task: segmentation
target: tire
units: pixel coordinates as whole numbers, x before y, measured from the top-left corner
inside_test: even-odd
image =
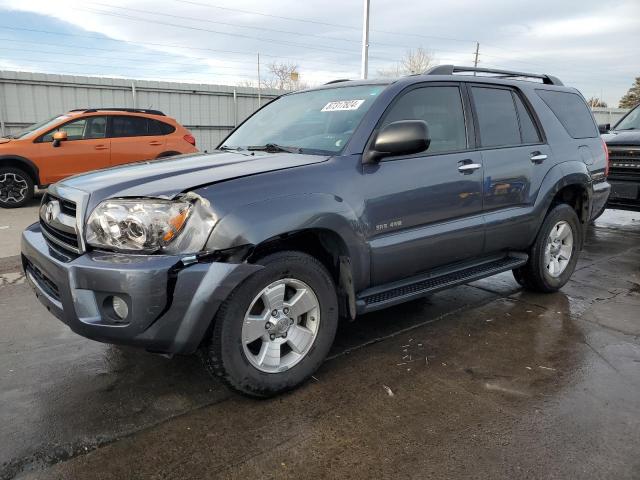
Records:
[[[335,285],[329,273],[319,261],[303,252],[286,251],[269,255],[258,261],[264,268],[249,277],[235,289],[221,306],[215,317],[212,334],[209,342],[202,350],[202,358],[207,369],[211,374],[221,378],[231,388],[243,394],[254,397],[268,397],[294,388],[306,381],[322,363],[329,351],[334,339],[338,321],[338,305]],[[284,292],[284,305],[275,318],[271,309],[278,301],[266,303],[263,298],[278,298],[278,292]],[[318,305],[299,317],[293,310],[302,311],[312,305]],[[293,302],[296,296],[302,297],[306,300],[301,304]],[[256,335],[262,335],[254,341],[249,341]],[[301,338],[307,341],[303,350]],[[309,331],[315,337],[309,341]],[[282,327],[290,329],[283,333]],[[266,291],[274,294],[262,295]]]
[[[0,208],[18,208],[23,206],[33,198],[34,190],[34,182],[30,175],[21,169],[10,167],[0,167]]]
[[[529,260],[523,267],[513,270],[513,275],[517,282],[525,288],[532,291],[548,293],[557,291],[566,284],[574,271],[582,244],[582,226],[573,208],[566,204],[559,204],[552,208],[548,213],[529,252]],[[571,242],[569,247],[568,236],[558,241],[562,235],[568,235],[566,228],[570,228]],[[551,237],[556,241],[550,241]],[[553,260],[548,263],[549,258]]]

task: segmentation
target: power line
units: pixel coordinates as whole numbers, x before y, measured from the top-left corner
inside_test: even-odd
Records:
[[[8,53],[17,52],[51,54],[55,56],[59,55],[77,57],[96,58],[96,54],[68,53],[57,51],[47,51],[40,49],[11,48],[11,50],[3,50]],[[204,58],[190,57],[194,61],[188,62],[178,62],[162,61],[162,65],[187,66],[194,66],[198,65],[195,61],[221,61],[225,62],[234,60],[218,60],[210,58]],[[116,57],[101,56],[100,58],[107,60],[126,61],[139,62],[147,60],[146,58],[135,58],[118,56]],[[200,65],[207,68],[222,69],[235,69],[247,71],[254,71],[254,68],[244,67],[239,67],[223,65],[207,65]],[[329,70],[317,68],[316,70],[322,70],[328,72],[343,74],[350,69],[346,68],[340,71],[334,70]],[[99,49],[100,51],[115,52],[119,50]],[[69,45],[51,44],[48,43],[47,46],[67,46]],[[75,48],[93,50],[93,47],[77,47]],[[247,66],[248,61],[239,61],[234,61]],[[36,43],[41,45],[41,42],[27,42],[30,43]],[[21,58],[11,60],[24,60]],[[0,41],[5,41],[5,39],[0,38]],[[355,72],[355,66],[353,71]]]
[[[360,40],[356,40],[341,38],[337,38],[332,36],[295,31],[276,29],[252,25],[252,26],[243,25],[235,23],[224,22],[202,18],[158,12],[148,10],[118,6],[114,6],[99,2],[88,2],[94,5],[97,5],[108,8],[110,10],[121,10],[159,16],[192,21],[203,22],[216,25],[230,26],[230,27],[264,31],[292,35],[314,37],[324,41],[329,40],[347,42],[360,45]],[[399,47],[410,49],[416,46],[395,43],[379,42],[373,42],[376,46]],[[454,53],[462,53],[464,52],[450,50],[438,49],[440,51],[448,51]]]
[[[192,0],[173,0],[177,2],[204,7],[255,15],[285,20],[318,25],[335,27],[352,30],[361,31],[361,28],[349,25],[326,22],[314,20],[270,14],[254,11],[221,6],[212,4],[204,3]],[[475,40],[427,35],[411,33],[404,33],[375,29],[371,29],[371,32],[382,33],[391,35],[406,36],[410,36],[428,39],[435,39],[468,43],[475,43]]]
[[[120,43],[128,45],[139,45],[155,47],[173,48],[191,50],[207,51],[217,53],[224,53],[238,55],[243,55],[255,57],[256,53],[255,51],[224,50],[180,44],[172,44],[153,42],[134,40],[122,40],[98,35],[76,34],[64,32],[58,32],[46,30],[4,25],[0,25],[0,29],[29,32],[34,33],[41,33],[53,35],[94,39],[102,41],[108,41]],[[279,59],[291,60],[297,63],[301,63],[301,61],[285,55],[277,55],[260,52],[262,56]],[[344,66],[344,62],[323,61],[322,63],[326,64],[339,65]],[[168,53],[168,55],[177,55]],[[42,42],[34,42],[40,44]]]
[[[206,28],[177,24],[177,23],[146,19],[129,15],[103,11],[98,9],[77,7],[80,10],[95,13],[99,15],[109,16],[123,19],[152,24],[203,32],[210,33],[238,38],[243,38],[288,46],[292,46],[321,51],[335,53],[353,53],[352,51],[340,48],[324,47],[318,47],[313,45],[303,44],[275,39],[255,36],[238,33],[223,32]]]

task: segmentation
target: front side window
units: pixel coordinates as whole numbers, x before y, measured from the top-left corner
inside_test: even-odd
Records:
[[[427,153],[450,152],[467,149],[467,144],[464,114],[460,89],[456,86],[434,86],[413,89],[403,95],[391,108],[383,120],[382,127],[390,123],[402,120],[424,120],[427,124],[431,141]]]
[[[640,105],[633,110],[625,117],[615,126],[614,130],[640,130]]]
[[[100,116],[95,116],[91,117],[85,117],[65,124],[49,132],[42,137],[40,141],[45,142],[52,142],[54,133],[59,131],[63,131],[67,133],[67,140],[70,141],[103,138],[106,136],[106,117]]]
[[[275,100],[257,112],[233,132],[223,143],[222,148],[241,149],[272,144],[300,149],[301,153],[320,154],[334,154],[340,152],[349,140],[365,114],[369,109],[379,94],[387,85],[372,85],[346,86],[307,91],[286,95]]]

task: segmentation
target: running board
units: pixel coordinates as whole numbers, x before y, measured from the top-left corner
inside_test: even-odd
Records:
[[[467,283],[520,267],[526,263],[529,255],[515,252],[502,257],[474,265],[468,265],[456,270],[443,273],[433,272],[429,274],[415,276],[401,281],[367,289],[359,294],[356,303],[358,314],[370,312],[427,295],[447,288]]]

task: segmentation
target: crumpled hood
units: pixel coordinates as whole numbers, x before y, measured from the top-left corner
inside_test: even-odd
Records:
[[[13,139],[2,137],[0,139],[0,144],[4,144],[9,142]]]
[[[106,198],[141,196],[171,198],[180,193],[194,188],[235,178],[271,171],[307,165],[326,161],[329,157],[324,156],[287,153],[272,154],[258,151],[254,155],[232,152],[215,152],[213,153],[199,153],[131,164],[100,170],[71,177],[60,182],[59,185],[81,190],[91,195],[90,203],[94,204]]]
[[[627,131],[612,132],[602,135],[602,137],[606,143],[610,146],[640,146],[640,130],[631,130]]]

